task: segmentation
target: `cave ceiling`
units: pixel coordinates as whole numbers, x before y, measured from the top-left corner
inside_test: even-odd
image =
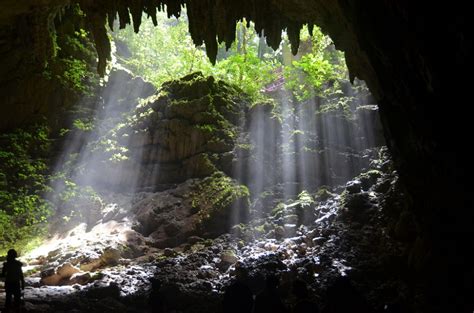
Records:
[[[178,17],[185,6],[189,20],[189,29],[195,45],[205,44],[209,59],[214,62],[216,58],[218,43],[224,43],[229,47],[235,39],[235,28],[238,21],[244,19],[255,22],[256,31],[265,36],[268,44],[275,49],[280,45],[282,30],[286,30],[295,54],[299,45],[299,32],[303,25],[317,25],[334,40],[337,48],[345,52],[351,78],[358,77],[366,80],[374,74],[367,57],[359,46],[355,32],[351,31],[351,21],[347,19],[342,6],[337,1],[321,0],[291,0],[287,1],[245,0],[236,1],[230,0],[202,0],[198,1],[186,0],[128,0],[34,0],[26,1],[4,0],[0,14],[0,27],[7,25],[14,25],[23,19],[28,20],[29,35],[35,46],[35,57],[39,63],[49,59],[52,50],[54,27],[52,21],[61,16],[62,11],[68,6],[77,3],[86,14],[87,24],[94,37],[95,44],[99,59],[98,66],[99,73],[104,74],[107,60],[110,59],[111,48],[107,32],[107,25],[112,28],[114,19],[118,17],[120,29],[130,25],[138,33],[142,16],[150,17],[156,24],[156,12],[166,10],[169,17]],[[375,94],[379,91],[375,86],[371,86]]]

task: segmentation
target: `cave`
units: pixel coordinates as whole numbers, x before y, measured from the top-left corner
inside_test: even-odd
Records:
[[[56,239],[66,236],[73,246],[71,232],[80,233],[86,241],[109,231],[104,243],[117,237],[133,244],[121,248],[104,245],[100,252],[92,249],[79,258],[74,252],[52,249],[23,265],[43,267],[25,273],[38,278],[27,280],[23,308],[27,312],[98,311],[148,312],[148,295],[164,294],[174,302],[168,305],[170,312],[219,312],[224,290],[242,266],[249,271],[252,287],[263,289],[265,275],[280,273],[281,292],[288,297],[294,277],[303,277],[323,312],[340,312],[349,308],[330,304],[357,296],[352,310],[367,312],[470,312],[474,310],[472,261],[469,255],[473,248],[472,162],[468,146],[471,116],[467,112],[470,99],[467,72],[471,67],[472,42],[467,4],[419,3],[381,1],[234,1],[68,0],[23,1],[3,0],[0,15],[0,130],[0,214],[2,248],[36,245],[28,231],[48,221]],[[372,138],[370,144],[357,121],[365,117],[374,121],[374,107],[354,111],[354,123],[341,122],[339,114],[307,118],[318,109],[280,110],[281,126],[273,114],[271,101],[255,104],[233,85],[201,73],[192,73],[165,83],[159,88],[121,68],[113,67],[117,55],[126,56],[131,52],[110,34],[111,29],[129,29],[141,35],[146,17],[155,25],[161,10],[170,19],[186,14],[192,46],[205,44],[205,52],[211,64],[219,63],[223,50],[240,41],[238,25],[251,24],[257,34],[266,38],[265,46],[277,51],[286,39],[290,53],[297,56],[306,48],[299,30],[316,28],[330,37],[335,48],[344,55],[350,82],[340,88],[348,90],[364,81],[371,93],[363,104],[376,104],[378,121],[371,124]],[[329,133],[341,130],[354,138],[365,138],[350,150],[313,154],[294,150],[277,162],[283,175],[270,175],[275,168],[266,166],[288,141],[300,148],[320,138],[298,132],[313,123]],[[100,163],[87,143],[107,138],[109,163]],[[123,211],[127,197],[133,198],[136,223],[130,229],[117,222],[129,217]],[[80,186],[93,186],[92,182],[116,195],[110,200]],[[306,122],[280,138],[290,117]],[[120,174],[114,170],[127,152],[138,162],[120,166]],[[254,234],[272,232],[272,239],[259,245]],[[376,146],[369,160],[351,155]],[[122,128],[121,113],[132,109],[136,111]],[[60,204],[54,214],[47,213],[46,204],[54,200]],[[293,221],[270,229],[271,218]],[[285,258],[297,260],[290,265],[283,262],[279,246],[285,244]],[[294,182],[282,185],[279,191],[265,189],[274,182]],[[120,137],[128,144],[126,151],[111,139]],[[319,211],[317,218],[305,216],[306,208]],[[107,102],[120,103],[121,109],[108,110]],[[341,282],[349,284],[353,294],[345,294]],[[68,228],[75,220],[83,222],[81,228]],[[74,208],[63,211],[70,198],[74,200]],[[279,203],[268,194],[282,193]],[[256,153],[247,151],[253,141]],[[303,227],[287,230],[289,224]],[[338,165],[350,162],[350,169]],[[63,192],[52,196],[57,187]],[[59,170],[58,164],[70,167]]]

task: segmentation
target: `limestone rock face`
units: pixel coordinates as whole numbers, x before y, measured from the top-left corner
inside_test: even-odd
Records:
[[[178,80],[164,84],[158,93],[148,98],[145,102],[132,111],[129,125],[116,129],[116,137],[112,138],[120,145],[127,147],[128,160],[120,164],[122,170],[118,171],[114,164],[104,164],[103,172],[97,174],[97,179],[105,184],[114,184],[123,188],[135,184],[137,188],[159,189],[163,186],[180,183],[190,178],[201,178],[206,177],[219,170],[230,173],[232,166],[231,162],[247,101],[239,90],[221,81],[215,81],[213,77],[205,77],[199,73],[195,73]],[[119,178],[109,179],[118,172],[123,173]],[[131,182],[132,177],[139,177],[139,181]]]
[[[92,83],[99,77],[95,73],[95,50],[89,39],[77,36],[79,29],[83,27],[82,21],[74,9],[58,10],[61,0],[53,5],[51,1],[45,2],[46,7],[38,6],[34,2],[12,3],[2,3],[2,11],[0,15],[0,93],[3,99],[0,108],[0,130],[6,130],[25,125],[48,118],[49,125],[55,128],[65,127],[62,115],[80,100],[84,106],[87,102],[86,91],[89,87],[93,90]],[[70,73],[78,68],[72,69],[72,63],[79,65],[84,72],[77,73],[81,78],[71,79]],[[64,17],[60,20],[54,18],[60,10]],[[51,37],[50,29],[55,29],[56,34]]]
[[[310,101],[291,105],[286,109],[283,104],[276,105],[271,101],[256,103],[246,112],[245,125],[243,133],[235,149],[234,169],[240,170],[240,178],[251,190],[260,192],[279,183],[287,184],[286,192],[295,196],[303,189],[316,189],[324,185],[331,186],[343,184],[369,167],[370,160],[376,156],[379,147],[384,144],[376,105],[360,105],[366,103],[370,103],[371,99],[361,100],[346,107],[337,106],[320,98]]]
[[[63,285],[70,285],[81,282],[87,283],[86,277],[84,272],[83,272],[77,267],[68,262],[67,262],[53,269],[44,270],[41,274],[41,278],[40,283],[44,285],[54,286]]]
[[[144,235],[150,237],[153,245],[159,248],[173,247],[183,243],[193,236],[212,238],[229,230],[232,225],[245,221],[249,213],[248,190],[223,174],[219,172],[203,179],[191,179],[179,185],[174,189],[151,194],[135,205],[134,210],[137,222],[135,229]]]

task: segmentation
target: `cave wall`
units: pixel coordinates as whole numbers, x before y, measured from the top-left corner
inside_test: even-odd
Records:
[[[3,3],[0,15],[0,93],[2,100],[0,107],[0,130],[4,131],[38,122],[43,122],[46,118],[51,125],[57,128],[63,126],[64,113],[80,100],[84,102],[85,98],[92,95],[98,81],[99,77],[96,71],[96,51],[89,34],[82,31],[85,23],[84,15],[77,5],[44,7],[31,7],[29,11],[22,5],[4,5],[7,10],[3,10]]]
[[[206,43],[209,56],[213,61],[217,45],[216,38],[229,44],[234,38],[235,21],[243,17],[255,21],[257,30],[263,30],[270,45],[277,46],[281,30],[287,28],[294,50],[298,45],[297,31],[304,23],[317,24],[332,37],[337,48],[344,51],[351,75],[365,80],[378,101],[387,141],[403,180],[413,199],[413,207],[420,225],[419,237],[413,245],[411,263],[415,270],[417,281],[432,287],[427,292],[432,307],[426,311],[444,310],[460,312],[472,308],[472,300],[468,296],[472,290],[473,274],[472,265],[466,263],[466,255],[472,248],[473,203],[471,193],[472,159],[466,151],[469,141],[471,115],[465,113],[465,107],[470,103],[469,80],[462,74],[471,68],[472,37],[470,31],[467,4],[448,5],[444,2],[417,3],[401,1],[311,0],[265,1],[257,0],[233,1],[217,0],[195,1],[104,1],[78,0],[89,19],[99,57],[98,71],[102,73],[111,48],[104,33],[106,20],[119,12],[121,27],[132,23],[137,32],[142,11],[152,16],[155,10],[168,3],[168,14],[179,15],[180,5],[186,2],[191,31],[195,44]],[[5,88],[5,76],[13,70],[5,71],[5,63],[13,68],[21,66],[15,55],[25,49],[22,45],[16,46],[14,42],[23,39],[10,36],[19,26],[12,27],[11,21],[22,18],[32,22],[25,33],[31,37],[34,52],[21,61],[46,58],[49,39],[37,34],[47,17],[69,0],[53,0],[20,2],[8,0],[0,15],[1,52],[13,60],[2,63],[0,85],[5,96],[20,92],[19,88]],[[34,104],[25,104],[28,109],[15,114],[26,118],[32,113]],[[2,114],[0,124],[10,126],[11,114]],[[2,109],[18,104],[3,100]]]
[[[2,96],[2,103],[0,107],[1,125],[1,129],[7,129],[20,125],[38,115],[45,114],[51,109],[52,104],[59,104],[63,103],[61,92],[47,80],[42,77],[42,70],[36,61],[35,52],[34,36],[31,28],[33,24],[32,19],[29,19],[24,15],[15,18],[11,18],[8,23],[0,23],[0,93]],[[46,94],[45,90],[49,90]]]

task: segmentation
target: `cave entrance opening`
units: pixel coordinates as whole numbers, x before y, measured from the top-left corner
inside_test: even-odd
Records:
[[[366,168],[372,152],[369,148],[384,145],[382,130],[377,113],[377,106],[363,81],[349,82],[349,75],[343,53],[336,50],[330,38],[322,33],[318,27],[302,27],[298,52],[294,55],[286,32],[282,32],[280,46],[275,51],[267,44],[264,32],[257,34],[253,23],[243,19],[237,24],[234,43],[228,47],[223,43],[218,46],[216,64],[212,65],[207,57],[205,45],[195,46],[188,31],[189,27],[185,9],[178,18],[169,18],[165,12],[157,14],[157,26],[153,25],[151,19],[142,18],[139,32],[135,33],[131,27],[115,31],[112,35],[115,43],[117,60],[159,87],[163,82],[179,78],[197,72],[231,83],[249,97],[243,106],[236,137],[232,141],[232,164],[227,166],[227,173],[248,187],[253,201],[257,201],[266,195],[277,193],[282,195],[284,200],[295,199],[307,193],[313,193],[324,186],[330,188],[343,184]],[[257,214],[262,217],[269,213],[263,209]],[[213,130],[213,125],[202,122],[203,126]]]
[[[281,45],[275,50],[267,45],[264,37],[257,34],[253,24],[244,20],[238,23],[234,42],[231,46],[219,45],[214,66],[207,58],[204,46],[195,46],[188,32],[187,18],[184,11],[178,19],[170,19],[163,13],[158,13],[156,27],[147,19],[142,20],[140,32],[135,34],[131,28],[111,32],[113,61],[89,111],[72,120],[76,130],[70,134],[57,165],[58,172],[66,173],[67,179],[53,186],[62,210],[55,226],[56,236],[35,252],[39,255],[49,251],[89,245],[95,239],[101,246],[107,241],[120,256],[133,238],[147,244],[127,250],[135,258],[152,249],[174,248],[183,249],[189,242],[217,236],[229,232],[246,236],[253,240],[268,236],[279,239],[291,237],[300,229],[316,223],[328,223],[328,217],[335,214],[339,201],[337,194],[343,190],[347,181],[370,168],[384,143],[376,105],[363,81],[356,81],[351,85],[343,54],[335,49],[331,40],[317,28],[303,27],[299,51],[293,56],[287,34],[283,32]],[[324,210],[316,209],[321,201],[332,199]],[[94,265],[102,266],[103,260]]]

